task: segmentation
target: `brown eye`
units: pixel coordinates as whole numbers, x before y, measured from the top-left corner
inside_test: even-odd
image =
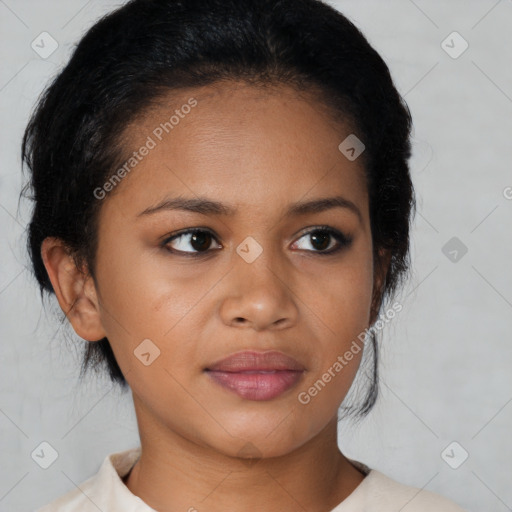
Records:
[[[314,250],[309,252],[318,252],[319,255],[323,255],[332,254],[351,244],[352,238],[345,235],[338,231],[328,227],[320,227],[309,231],[303,235],[299,240],[303,239],[309,240],[309,244]],[[298,249],[304,249],[309,250],[303,245]],[[297,241],[294,245],[298,243]]]
[[[167,247],[171,245],[170,252],[185,253],[190,255],[209,252],[212,241],[216,239],[211,232],[205,230],[195,229],[182,232],[169,238],[164,241],[163,245]],[[187,248],[192,248],[192,250],[187,250]]]
[[[329,247],[332,237],[332,235],[323,231],[319,230],[311,233],[309,235],[312,241],[314,248],[320,250],[325,250]]]

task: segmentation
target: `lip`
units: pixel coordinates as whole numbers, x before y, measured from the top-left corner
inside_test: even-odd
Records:
[[[231,372],[254,371],[265,371],[284,370],[303,371],[306,369],[300,363],[293,358],[278,351],[268,351],[264,352],[250,351],[244,351],[235,353],[208,366],[205,370]]]
[[[277,351],[258,352],[254,351],[243,351],[231,355],[210,365],[204,370],[215,383],[243,398],[257,401],[270,400],[277,397],[297,384],[302,377],[305,370],[304,366],[291,357]]]

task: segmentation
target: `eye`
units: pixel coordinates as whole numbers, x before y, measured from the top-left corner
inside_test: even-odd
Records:
[[[309,245],[315,249],[317,249],[311,252],[316,252],[320,255],[327,255],[335,253],[341,250],[342,248],[347,247],[352,243],[352,238],[334,229],[327,226],[319,226],[305,233],[299,240],[303,238],[310,240]],[[298,248],[301,249],[307,248],[308,243],[307,243]],[[333,245],[331,245],[332,239],[336,241]],[[295,245],[299,242],[295,242]]]
[[[170,252],[186,256],[198,257],[199,256],[209,254],[212,241],[217,241],[216,237],[207,229],[196,228],[182,231],[167,238],[162,242],[162,247],[165,247]],[[319,226],[303,234],[299,240],[309,238],[309,244],[314,250],[307,249],[308,243],[299,245],[299,249],[323,255],[333,254],[348,246],[352,243],[352,238],[334,229],[327,226]],[[187,251],[187,245],[193,249]],[[299,242],[294,243],[295,247]],[[221,248],[220,243],[218,248]]]
[[[185,255],[197,256],[201,253],[211,252],[209,250],[212,240],[216,240],[212,233],[210,231],[196,228],[185,231],[183,231],[168,238],[161,244],[167,248],[173,242],[175,247],[169,248],[170,252],[181,253]],[[193,251],[186,250],[187,245],[192,247]]]

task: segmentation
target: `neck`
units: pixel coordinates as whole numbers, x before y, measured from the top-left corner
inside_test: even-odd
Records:
[[[278,457],[255,459],[244,459],[228,456],[209,447],[201,446],[154,423],[143,425],[144,421],[139,421],[139,431],[141,435],[141,456],[124,482],[132,493],[156,510],[177,511],[207,510],[213,512],[229,510],[236,512],[268,511],[295,512],[302,509],[314,512],[324,512],[333,508],[345,499],[364,479],[364,475],[350,463],[337,446],[337,421],[334,417],[322,432],[294,451]]]

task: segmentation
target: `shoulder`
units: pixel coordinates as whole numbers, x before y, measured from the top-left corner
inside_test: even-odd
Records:
[[[367,512],[394,512],[399,509],[402,512],[465,512],[461,507],[449,499],[430,491],[406,485],[394,480],[377,470],[371,469],[363,481],[353,494],[364,503],[364,510]]]
[[[137,497],[133,495],[120,479],[128,472],[135,463],[140,453],[140,447],[107,455],[98,472],[75,488],[48,504],[36,510],[35,512],[98,512],[98,510],[114,510],[123,509],[131,512],[140,511],[144,512],[152,510]]]

